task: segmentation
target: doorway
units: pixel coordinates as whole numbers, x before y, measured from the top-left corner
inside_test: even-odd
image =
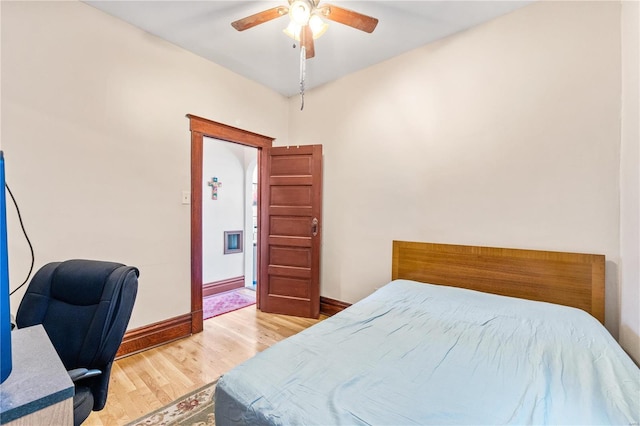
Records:
[[[203,308],[202,304],[203,286],[203,237],[202,233],[203,217],[203,194],[202,190],[203,180],[203,154],[204,136],[258,149],[256,162],[259,176],[263,166],[262,149],[271,147],[274,139],[269,137],[247,131],[192,115],[186,115],[190,121],[191,139],[191,193],[192,197],[191,204],[191,333],[197,333],[203,331]],[[258,190],[256,202],[258,207],[257,222],[256,227],[260,227],[261,194]],[[258,233],[256,242],[257,248],[257,269],[260,269],[260,237]],[[260,307],[260,298],[258,294],[257,306]]]
[[[255,250],[257,231],[257,148],[206,137],[204,137],[203,143],[202,230],[203,320],[256,303],[256,250]]]

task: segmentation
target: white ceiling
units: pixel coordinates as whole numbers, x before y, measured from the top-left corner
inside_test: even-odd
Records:
[[[287,96],[296,95],[299,90],[299,49],[292,48],[294,42],[282,32],[288,22],[288,17],[282,17],[241,32],[232,29],[230,22],[275,6],[286,5],[288,1],[222,1],[218,0],[200,1],[159,1],[85,0],[86,3],[144,30]],[[463,1],[368,1],[344,0],[325,2],[378,18],[380,22],[374,32],[370,34],[330,21],[328,31],[315,42],[315,57],[306,62],[306,86],[308,90],[431,42],[482,23],[526,5],[534,1],[485,1],[481,0]]]

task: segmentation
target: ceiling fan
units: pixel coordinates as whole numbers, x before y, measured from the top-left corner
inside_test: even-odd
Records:
[[[377,27],[378,19],[336,6],[328,4],[319,5],[320,0],[288,0],[289,5],[275,7],[232,22],[232,26],[239,32],[286,15],[290,16],[291,22],[285,31],[286,34],[300,42],[305,58],[309,59],[315,56],[314,40],[326,31],[327,25],[322,18],[340,23],[365,32],[370,33]]]

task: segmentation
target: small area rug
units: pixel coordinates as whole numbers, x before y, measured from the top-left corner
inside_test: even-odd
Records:
[[[214,407],[214,396],[216,381],[200,388],[174,401],[170,404],[151,413],[135,421],[128,424],[127,426],[175,426],[179,425],[184,426],[215,426]]]
[[[209,296],[203,299],[203,319],[207,319],[213,317],[242,308],[252,305],[256,303],[256,298],[255,291],[247,288],[240,288]]]

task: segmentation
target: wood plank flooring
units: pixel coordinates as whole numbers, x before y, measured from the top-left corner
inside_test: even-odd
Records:
[[[123,425],[157,409],[185,394],[211,382],[237,365],[277,342],[298,332],[318,322],[318,320],[263,313],[252,306],[206,320],[203,332],[168,344],[117,360],[113,366],[107,402],[103,410],[92,413],[83,425],[103,425],[108,426]]]

